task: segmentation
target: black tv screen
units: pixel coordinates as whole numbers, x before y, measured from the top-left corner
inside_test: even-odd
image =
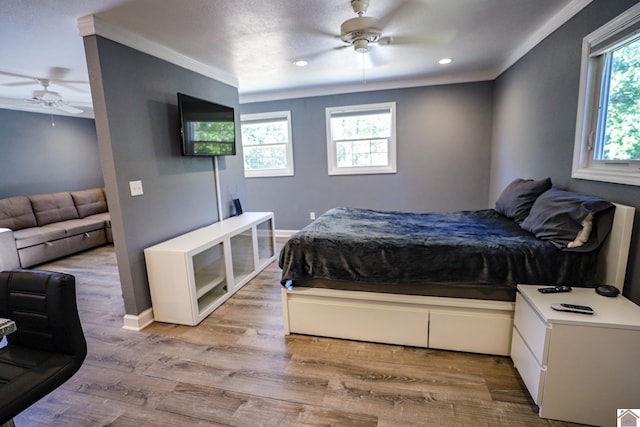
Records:
[[[180,114],[182,142],[182,155],[187,156],[223,156],[236,154],[234,108],[199,99],[182,93],[178,93],[178,106]]]

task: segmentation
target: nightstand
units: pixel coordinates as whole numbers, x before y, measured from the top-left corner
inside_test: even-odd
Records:
[[[640,307],[622,296],[606,297],[598,295],[593,288],[573,288],[572,292],[543,294],[536,290],[544,286],[518,285],[514,318],[511,353],[514,364],[537,406],[541,417],[587,424],[610,426],[616,426],[617,409],[629,409],[640,408]],[[555,311],[551,308],[551,303],[565,303],[590,306],[595,310],[593,315]]]

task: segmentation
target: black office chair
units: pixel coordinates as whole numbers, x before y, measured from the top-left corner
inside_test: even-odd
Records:
[[[0,425],[11,421],[14,417],[68,380],[81,366],[87,354],[86,343],[78,315],[75,292],[75,277],[68,274],[53,272],[15,269],[0,272],[0,317],[15,320],[17,331],[7,336],[7,345],[0,349]]]

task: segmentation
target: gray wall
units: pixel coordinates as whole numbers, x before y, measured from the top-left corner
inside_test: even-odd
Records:
[[[490,200],[494,201],[506,184],[516,177],[540,178],[550,176],[555,186],[578,192],[594,195],[640,208],[640,187],[572,179],[571,174],[577,107],[580,68],[581,46],[583,37],[638,2],[634,0],[595,0],[574,18],[551,35],[496,80],[495,87],[494,131],[493,137]],[[635,223],[624,294],[640,305],[640,213],[636,213]]]
[[[51,192],[76,190],[104,186],[103,182],[94,120],[90,119],[61,116],[53,116],[54,126],[52,124],[52,115],[0,109],[0,128],[2,132],[0,138],[0,198]]]
[[[212,158],[187,158],[181,156],[177,102],[177,91],[238,108],[238,89],[177,66],[98,36],[85,37],[85,48],[94,104],[98,140],[111,214],[115,245],[126,313],[137,315],[151,306],[143,249],[154,244],[214,222],[218,220],[213,162]],[[241,150],[240,155],[224,158],[219,162],[222,199],[228,214],[228,205],[232,197],[240,197],[244,202],[245,194]],[[130,180],[142,180],[144,195],[131,198],[129,191]]]
[[[241,113],[250,113],[291,110],[295,177],[247,178],[248,210],[274,211],[276,228],[280,230],[298,230],[310,222],[309,213],[314,211],[318,215],[333,207],[344,206],[410,211],[439,211],[487,208],[489,182],[493,84],[489,82],[436,86],[295,99],[281,101],[241,104]],[[325,121],[325,108],[330,107],[386,102],[396,101],[397,129],[397,174],[328,176]]]

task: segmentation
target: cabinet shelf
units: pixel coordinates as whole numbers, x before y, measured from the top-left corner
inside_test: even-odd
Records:
[[[198,313],[206,312],[208,308],[214,306],[216,302],[228,292],[227,286],[222,283],[217,286],[209,288],[207,292],[198,297],[198,302],[197,300],[198,308]]]
[[[196,297],[199,298],[213,289],[226,284],[225,281],[226,277],[223,273],[217,272],[201,271],[197,273],[196,280]]]
[[[275,248],[275,234],[273,230],[273,213],[248,212],[239,216],[230,218],[185,234],[150,247],[144,250],[154,315],[154,320],[163,322],[196,325],[275,259],[275,250],[268,251],[262,248]]]

